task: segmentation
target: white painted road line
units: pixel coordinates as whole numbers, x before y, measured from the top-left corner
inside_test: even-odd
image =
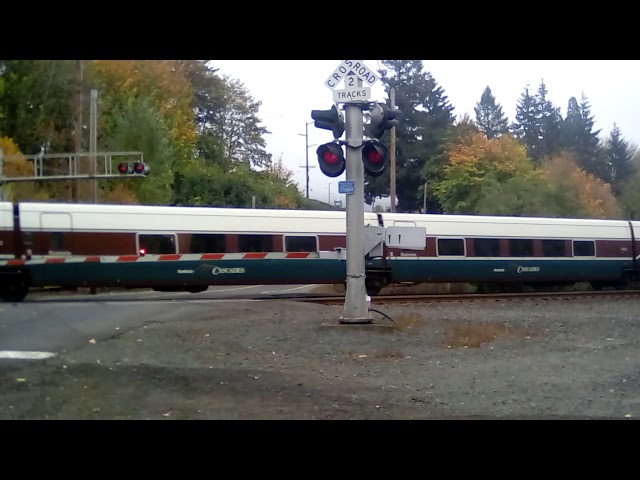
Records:
[[[50,358],[56,356],[56,353],[48,352],[26,351],[0,351],[0,359],[43,359]]]
[[[302,289],[315,286],[315,284],[307,284],[309,285],[305,285],[293,288],[281,290],[264,292],[259,292],[262,294],[277,294],[283,292],[288,292]]]

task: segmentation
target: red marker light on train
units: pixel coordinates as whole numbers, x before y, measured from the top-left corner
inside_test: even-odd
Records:
[[[141,256],[145,256],[146,254],[146,249],[142,248],[140,249],[139,250],[139,255]]]

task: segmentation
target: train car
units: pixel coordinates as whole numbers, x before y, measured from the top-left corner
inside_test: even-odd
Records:
[[[162,291],[202,291],[213,285],[294,284],[344,284],[346,275],[346,212],[339,211],[284,210],[22,202],[18,203],[1,202],[0,207],[0,297],[7,301],[22,301],[31,287],[48,286],[75,287],[147,287]],[[459,282],[477,284],[479,291],[514,289],[589,282],[596,289],[607,287],[621,288],[639,277],[640,221],[492,216],[376,213],[364,212],[365,233],[364,246],[367,291],[373,296],[388,284]]]
[[[23,202],[15,203],[0,203],[0,297],[8,301],[21,301],[31,286],[93,287],[149,287],[162,291],[203,291],[210,285],[337,283],[345,281],[346,269],[344,250],[346,246],[345,211],[282,210],[52,203]],[[365,217],[365,224],[378,226],[378,216],[369,212]]]
[[[499,290],[520,290],[527,286],[535,288],[588,282],[596,289],[607,287],[622,288],[637,279],[640,248],[640,222],[616,220],[489,216],[457,215],[423,215],[384,213],[380,215],[386,228],[395,225],[410,225],[424,228],[426,235],[425,248],[421,251],[408,252],[401,249],[385,248],[386,266],[392,275],[389,281],[436,282],[465,282],[476,284],[480,291]]]

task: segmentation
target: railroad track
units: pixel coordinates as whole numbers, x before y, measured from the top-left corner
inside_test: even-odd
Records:
[[[608,291],[545,292],[509,293],[481,294],[442,294],[420,295],[389,295],[375,296],[371,298],[371,303],[376,305],[404,303],[420,303],[462,301],[466,302],[508,300],[537,299],[559,300],[580,299],[620,297],[629,298],[640,298],[640,290],[616,290]],[[328,296],[326,297],[292,297],[290,300],[330,305],[344,304],[345,300],[344,296]]]

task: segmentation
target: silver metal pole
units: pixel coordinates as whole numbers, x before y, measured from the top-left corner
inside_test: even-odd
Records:
[[[346,287],[344,311],[339,323],[372,323],[368,307],[365,279],[364,236],[364,166],[362,161],[363,119],[362,108],[358,105],[346,104],[346,119],[345,123],[347,144],[346,151],[346,179],[354,181],[354,194],[348,194],[346,200]]]

